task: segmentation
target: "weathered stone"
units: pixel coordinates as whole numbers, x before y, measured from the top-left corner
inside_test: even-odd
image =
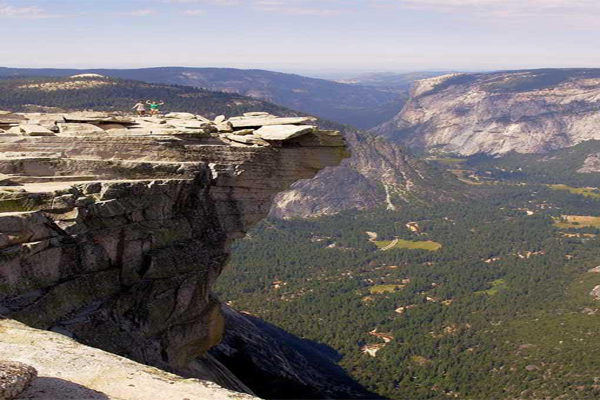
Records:
[[[317,171],[327,166],[337,165],[344,156],[344,147],[302,146],[287,142],[278,143],[279,147],[254,146],[262,140],[249,135],[233,135],[240,143],[224,137],[228,145],[203,133],[183,134],[167,125],[141,121],[135,128],[119,129],[120,134],[83,135],[76,132],[72,135],[40,138],[0,136],[0,155],[15,154],[12,158],[0,157],[0,170],[25,181],[18,201],[2,205],[0,217],[0,307],[8,316],[41,328],[51,328],[75,337],[82,342],[167,370],[178,371],[187,376],[198,376],[188,367],[193,360],[219,341],[223,330],[223,320],[219,313],[220,303],[209,293],[226,262],[232,241],[245,235],[248,230],[268,214],[273,196],[298,180],[313,177]],[[159,136],[140,133],[158,126],[163,128]],[[50,158],[31,158],[43,154],[59,154]],[[64,123],[60,126],[75,126],[80,124]],[[201,128],[189,132],[205,132]]]
[[[0,362],[0,398],[10,400],[19,393],[3,392],[4,382],[3,370],[8,370],[10,379],[14,389],[28,386],[22,394],[22,398],[34,400],[53,399],[77,400],[90,399],[165,400],[243,400],[258,399],[253,396],[227,390],[211,382],[194,379],[188,379],[111,354],[101,350],[83,345],[59,333],[37,330],[11,320],[0,320],[0,329],[2,336],[0,343],[0,357],[14,359],[33,366],[29,367],[21,363],[9,363],[10,369],[3,368],[4,363]],[[37,371],[39,378],[34,380]]]
[[[216,124],[220,124],[226,121],[226,119],[227,119],[225,115],[219,115],[214,119],[214,123]]]
[[[305,134],[314,132],[315,128],[314,126],[304,125],[297,126],[295,125],[273,125],[271,126],[264,126],[254,132],[255,135],[265,140],[277,140],[281,141],[291,139]]]
[[[19,126],[23,134],[30,136],[54,136],[54,133],[50,130],[44,127],[39,125],[27,124],[22,124]]]
[[[169,120],[168,124],[178,128],[192,128],[192,129],[196,128],[198,129],[206,127],[208,124],[205,122],[200,121],[195,119],[172,119],[170,120]]]
[[[591,296],[596,300],[600,300],[600,285],[598,285],[594,287],[590,293],[590,297]]]
[[[221,123],[216,125],[218,132],[233,132],[233,126],[230,122],[226,121],[228,122],[223,122]]]
[[[86,123],[59,123],[58,125],[60,134],[73,136],[86,135],[104,134],[106,132],[102,129],[95,125]]]
[[[239,130],[232,132],[236,135],[251,135],[256,131],[253,129],[241,129],[243,130]]]
[[[166,118],[183,119],[196,119],[196,115],[195,115],[191,113],[179,112],[173,112],[165,115]]]
[[[27,389],[33,380],[37,377],[37,373],[36,369],[24,363],[12,361],[4,361],[0,360],[0,399],[9,400],[16,399],[21,393]],[[8,354],[4,354],[3,357],[14,357],[14,355]]]
[[[92,112],[88,111],[86,112],[80,112],[72,113],[64,115],[65,121],[69,122],[73,122],[108,123],[113,123],[130,124],[135,122],[131,118],[113,114],[101,112]]]
[[[286,118],[270,117],[272,118],[264,117],[249,117],[247,118],[230,118],[229,120],[234,128],[246,128],[266,126],[275,125],[298,125],[303,124],[317,120],[313,117],[290,117]]]
[[[250,135],[225,134],[224,137],[235,142],[247,144],[252,145],[269,145],[269,143],[263,140],[258,137]]]

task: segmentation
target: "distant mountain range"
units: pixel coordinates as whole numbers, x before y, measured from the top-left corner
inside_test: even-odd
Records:
[[[480,153],[500,155],[514,151],[522,153],[543,153],[556,149],[572,146],[587,140],[600,138],[600,69],[544,69],[536,70],[509,71],[489,73],[451,74],[418,81],[412,89],[410,98],[405,107],[390,121],[372,130],[376,134],[383,135],[409,147],[468,155]]]
[[[422,72],[396,73],[390,72],[369,73],[350,78],[338,79],[337,82],[349,84],[375,87],[386,90],[410,90],[415,81],[449,74],[449,72],[442,72],[424,71]]]
[[[91,69],[87,70],[67,69],[36,69],[0,68],[0,77],[68,77],[73,75],[94,73],[109,77],[165,84],[190,86],[238,94],[270,102],[309,114],[366,129],[371,128],[391,119],[403,106],[407,98],[406,87],[399,88],[394,86],[346,84],[322,79],[309,78],[298,75],[259,70],[246,70],[226,68],[205,68],[161,67],[159,68],[127,69]]]

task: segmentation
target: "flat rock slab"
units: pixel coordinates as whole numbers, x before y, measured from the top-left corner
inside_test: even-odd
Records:
[[[266,126],[275,125],[296,125],[303,124],[314,121],[316,119],[312,117],[286,117],[282,118],[274,117],[244,117],[240,118],[232,118],[228,120],[233,126],[235,128],[245,128]]]
[[[103,134],[106,132],[102,129],[95,125],[86,123],[59,123],[58,125],[60,134],[79,135],[86,135]]]
[[[110,122],[125,124],[130,124],[134,123],[133,119],[126,117],[111,115],[106,113],[98,112],[81,112],[77,113],[73,113],[64,115],[65,121],[70,122],[92,122],[101,123],[101,122],[112,123]]]
[[[268,143],[261,139],[255,136],[251,135],[243,135],[229,134],[225,134],[224,137],[235,142],[241,143],[248,144],[268,145]]]
[[[192,114],[193,113],[177,112],[173,112],[165,115],[165,118],[184,119],[196,119],[196,115]]]
[[[28,365],[19,362],[5,361],[0,360],[0,399],[9,400],[16,399],[24,390],[28,388],[32,381],[37,377],[37,373],[36,369]]]
[[[282,141],[290,139],[306,134],[314,132],[315,128],[314,126],[306,125],[302,125],[298,126],[294,125],[273,125],[269,126],[264,126],[253,133],[261,139],[268,140],[275,140]]]
[[[33,136],[54,136],[54,133],[49,129],[40,125],[30,124],[23,124],[18,127],[22,130],[21,131],[26,135]]]
[[[72,400],[92,399],[147,400],[250,400],[256,397],[227,390],[211,382],[194,379],[185,379],[179,376],[162,371],[101,350],[86,346],[58,333],[34,329],[13,320],[0,320],[0,330],[2,337],[0,341],[0,358],[9,358],[32,366],[37,370],[39,376],[20,397],[31,400],[53,399]]]

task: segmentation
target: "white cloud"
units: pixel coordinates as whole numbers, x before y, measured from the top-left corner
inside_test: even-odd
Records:
[[[156,14],[156,11],[151,9],[138,9],[140,10],[135,10],[130,12],[118,13],[121,15],[135,17],[147,17]]]
[[[16,7],[8,5],[0,5],[0,18],[4,17],[9,18],[47,18],[55,16],[49,14],[43,9],[36,6]]]
[[[197,9],[191,9],[183,11],[184,14],[190,16],[196,16],[205,15],[206,13],[206,11],[205,10]]]
[[[600,3],[596,0],[378,0],[379,4],[398,5],[406,8],[417,9],[422,9],[450,13],[460,13],[468,15],[484,15],[494,17],[516,18],[531,17],[571,17],[575,16],[588,17],[592,16],[599,17]]]

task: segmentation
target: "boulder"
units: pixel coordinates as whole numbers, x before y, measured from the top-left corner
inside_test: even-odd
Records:
[[[30,124],[23,124],[19,126],[19,127],[24,135],[33,136],[54,136],[54,134],[51,130],[40,125]]]
[[[600,285],[598,285],[594,287],[590,293],[590,294],[594,299],[595,300],[600,300]]]
[[[222,123],[226,121],[226,116],[222,115],[218,115],[214,120],[214,123],[217,124],[218,124]]]
[[[168,121],[168,124],[178,128],[194,128],[198,129],[206,127],[208,124],[205,122],[194,119],[173,119]]]
[[[303,124],[317,120],[313,117],[290,117],[286,118],[272,117],[252,117],[230,118],[229,120],[232,124],[234,128],[246,128],[266,126],[275,125],[298,125]]]
[[[315,128],[314,126],[306,125],[302,125],[298,126],[294,125],[274,125],[270,126],[264,126],[254,132],[255,135],[265,140],[277,140],[281,141],[290,139],[306,134],[314,132]]]
[[[6,133],[12,134],[16,134],[21,135],[23,132],[20,126],[14,126],[5,131],[7,132]]]
[[[223,122],[221,123],[216,125],[218,132],[233,132],[233,126],[230,122],[226,121],[228,122]]]
[[[92,124],[86,123],[59,123],[58,125],[60,134],[75,136],[80,135],[86,135],[103,134],[105,131],[97,126]]]
[[[24,390],[28,388],[33,380],[37,378],[37,373],[36,369],[23,363],[8,361],[0,361],[0,399],[7,400],[16,399]]]
[[[183,119],[196,119],[196,117],[195,115],[191,113],[179,112],[173,112],[165,115],[166,118]]]

